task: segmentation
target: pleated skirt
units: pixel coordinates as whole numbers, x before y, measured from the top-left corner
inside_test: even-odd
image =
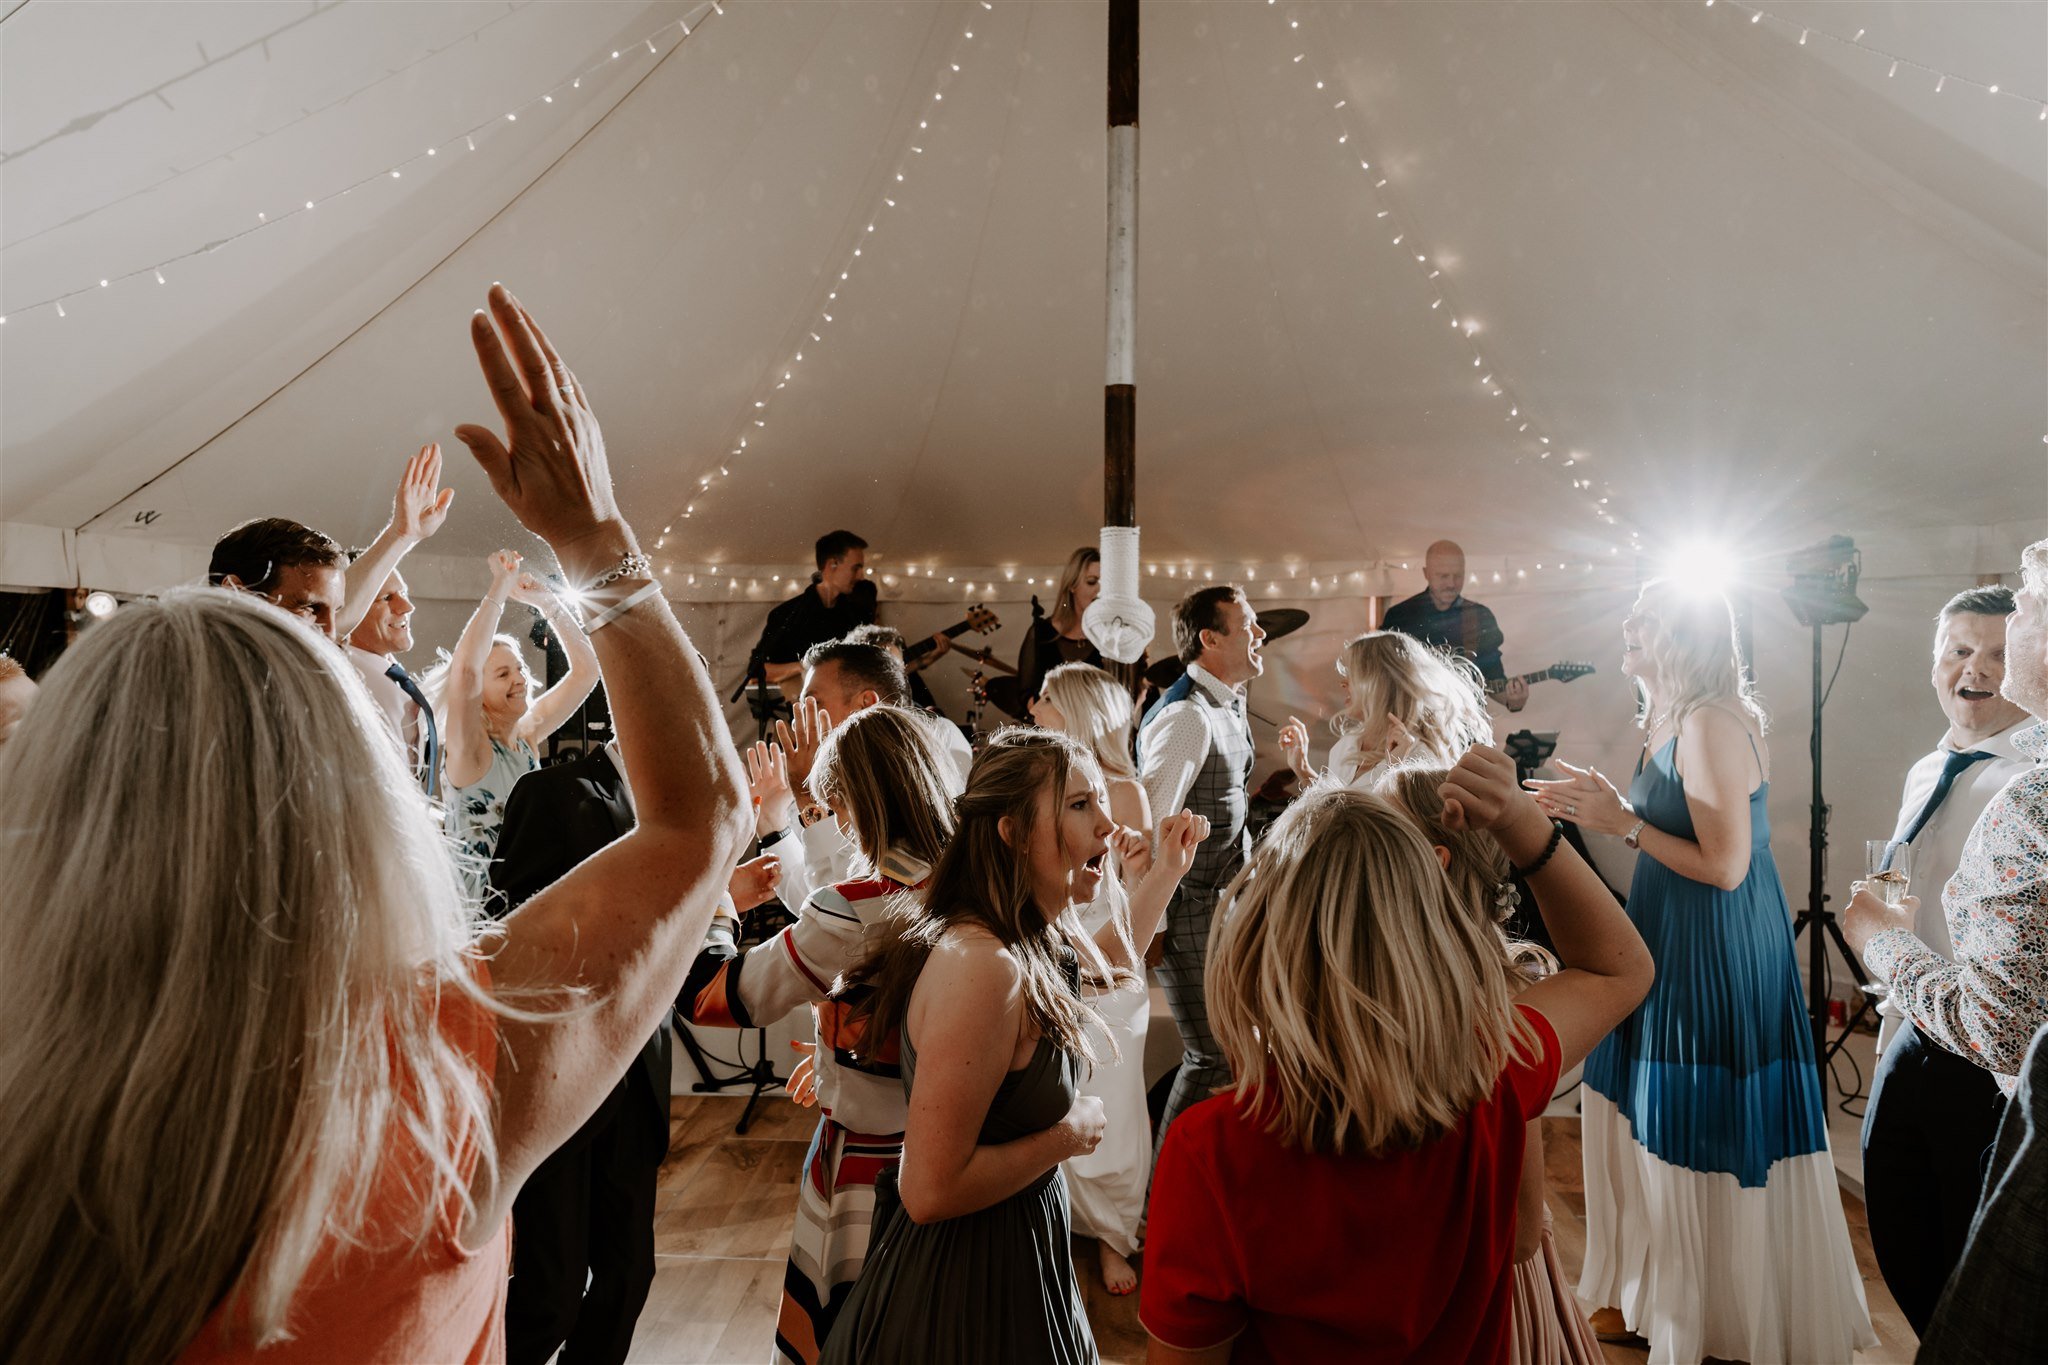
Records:
[[[1828,1145],[1824,1109],[1781,883],[1767,846],[1760,846],[1744,883],[1731,892],[1681,878],[1646,856],[1640,860],[1628,908],[1658,967],[1649,998],[1587,1060],[1582,1117],[1588,1251],[1578,1293],[1595,1306],[1618,1306],[1629,1326],[1650,1342],[1652,1362],[1692,1365],[1708,1355],[1765,1364],[1849,1360],[1854,1349],[1875,1344]]]

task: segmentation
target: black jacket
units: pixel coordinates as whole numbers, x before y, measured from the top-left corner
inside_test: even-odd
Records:
[[[508,913],[564,876],[578,864],[632,829],[636,822],[623,777],[607,749],[600,745],[578,758],[537,769],[518,780],[506,802],[504,818],[491,869],[491,885],[505,897],[500,913]],[[642,1068],[658,1107],[647,1116],[659,1125],[665,1146],[668,1129],[672,1046],[665,1022],[642,1050],[637,1065]]]

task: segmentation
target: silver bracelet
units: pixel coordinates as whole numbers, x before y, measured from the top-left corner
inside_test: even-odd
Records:
[[[641,553],[633,553],[625,556],[611,569],[583,588],[586,595],[625,578],[651,578],[653,566],[649,557]]]
[[[660,584],[649,581],[617,604],[595,615],[584,627],[585,636],[590,635],[644,602],[661,594]]]

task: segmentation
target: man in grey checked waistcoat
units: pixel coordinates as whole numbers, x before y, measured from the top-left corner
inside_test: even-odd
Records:
[[[1241,588],[1222,584],[1193,591],[1176,606],[1172,624],[1174,642],[1187,671],[1145,715],[1140,734],[1140,774],[1155,822],[1185,808],[1210,820],[1211,830],[1166,911],[1164,951],[1157,972],[1183,1042],[1184,1055],[1158,1130],[1159,1141],[1180,1111],[1231,1082],[1230,1070],[1208,1022],[1203,982],[1210,925],[1221,891],[1245,862],[1249,842],[1246,834],[1247,786],[1255,753],[1245,710],[1244,687],[1264,670],[1259,647],[1266,636]]]

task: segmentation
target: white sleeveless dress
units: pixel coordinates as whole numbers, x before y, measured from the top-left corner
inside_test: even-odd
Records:
[[[1109,1039],[1099,1024],[1090,1023],[1090,1045],[1100,1058],[1092,1069],[1083,1064],[1079,1091],[1100,1098],[1105,1108],[1106,1132],[1094,1152],[1065,1162],[1074,1234],[1095,1238],[1126,1257],[1136,1254],[1150,1171],[1152,1144],[1143,1059],[1151,997],[1141,985],[1107,993],[1083,990],[1091,1005],[1108,1021],[1119,1054],[1112,1060]],[[1091,937],[1107,924],[1112,910],[1108,895],[1104,895],[1080,912],[1083,927]]]

